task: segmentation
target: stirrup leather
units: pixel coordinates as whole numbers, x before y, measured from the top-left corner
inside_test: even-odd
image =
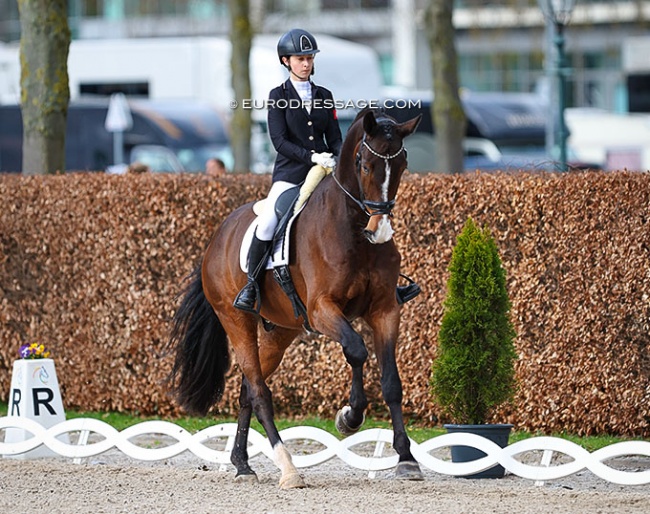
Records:
[[[307,310],[303,302],[299,296],[296,290],[290,273],[289,266],[285,265],[274,267],[273,272],[275,280],[291,301],[295,318],[302,316],[303,318],[303,326],[308,332],[317,333],[309,324]]]

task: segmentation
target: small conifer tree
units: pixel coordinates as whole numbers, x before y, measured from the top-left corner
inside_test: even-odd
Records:
[[[450,274],[436,359],[433,364],[430,383],[433,396],[446,414],[459,424],[485,424],[495,407],[513,399],[516,388],[514,363],[518,357],[514,346],[515,331],[509,319],[510,303],[506,288],[505,275],[495,242],[487,228],[480,230],[470,217],[457,239],[449,267]]]

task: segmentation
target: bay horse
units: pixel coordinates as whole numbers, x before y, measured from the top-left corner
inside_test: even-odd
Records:
[[[352,369],[349,405],[337,412],[336,427],[346,436],[361,428],[368,403],[363,387],[363,367],[368,355],[363,339],[352,327],[351,320],[362,317],[372,330],[374,349],[380,366],[382,395],[390,411],[394,435],[393,446],[399,457],[395,475],[399,479],[422,480],[422,472],[411,452],[402,414],[402,386],[396,362],[396,351],[401,307],[396,298],[401,257],[392,238],[391,216],[401,178],[408,164],[402,140],[415,131],[422,115],[401,124],[381,111],[366,109],[358,114],[345,137],[336,169],[318,184],[293,226],[290,242],[290,270],[296,290],[306,308],[308,320],[295,317],[291,302],[269,272],[261,280],[262,302],[259,314],[241,311],[233,307],[233,300],[248,278],[240,267],[240,246],[245,232],[255,216],[252,203],[243,205],[228,216],[216,230],[199,265],[194,271],[173,321],[170,343],[175,347],[175,362],[168,378],[177,401],[187,412],[205,415],[221,397],[230,363],[228,340],[243,374],[239,400],[238,430],[231,456],[238,480],[258,480],[250,465],[247,450],[250,421],[253,411],[262,425],[273,449],[274,461],[281,471],[280,488],[304,487],[305,483],[295,467],[275,425],[271,392],[265,381],[278,367],[288,346],[304,331],[303,321],[314,330],[340,343],[345,357]]]

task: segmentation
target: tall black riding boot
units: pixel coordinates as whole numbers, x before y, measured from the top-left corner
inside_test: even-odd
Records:
[[[272,241],[264,241],[259,239],[254,234],[250,247],[248,257],[248,282],[235,298],[233,305],[237,308],[248,312],[259,313],[260,293],[258,279],[264,272]]]

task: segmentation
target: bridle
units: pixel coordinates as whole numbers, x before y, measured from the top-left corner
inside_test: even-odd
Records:
[[[364,147],[375,156],[383,159],[387,168],[390,166],[390,160],[398,156],[405,151],[403,143],[399,150],[393,154],[381,154],[373,149],[366,140],[366,134],[365,131],[355,158],[356,173],[360,195],[359,200],[355,197],[341,184],[336,176],[336,170],[332,175],[337,184],[349,198],[355,202],[365,214],[369,217],[377,215],[388,215],[392,217],[392,210],[395,205],[395,200],[383,201],[372,201],[365,199],[363,188],[361,182],[361,150]]]

